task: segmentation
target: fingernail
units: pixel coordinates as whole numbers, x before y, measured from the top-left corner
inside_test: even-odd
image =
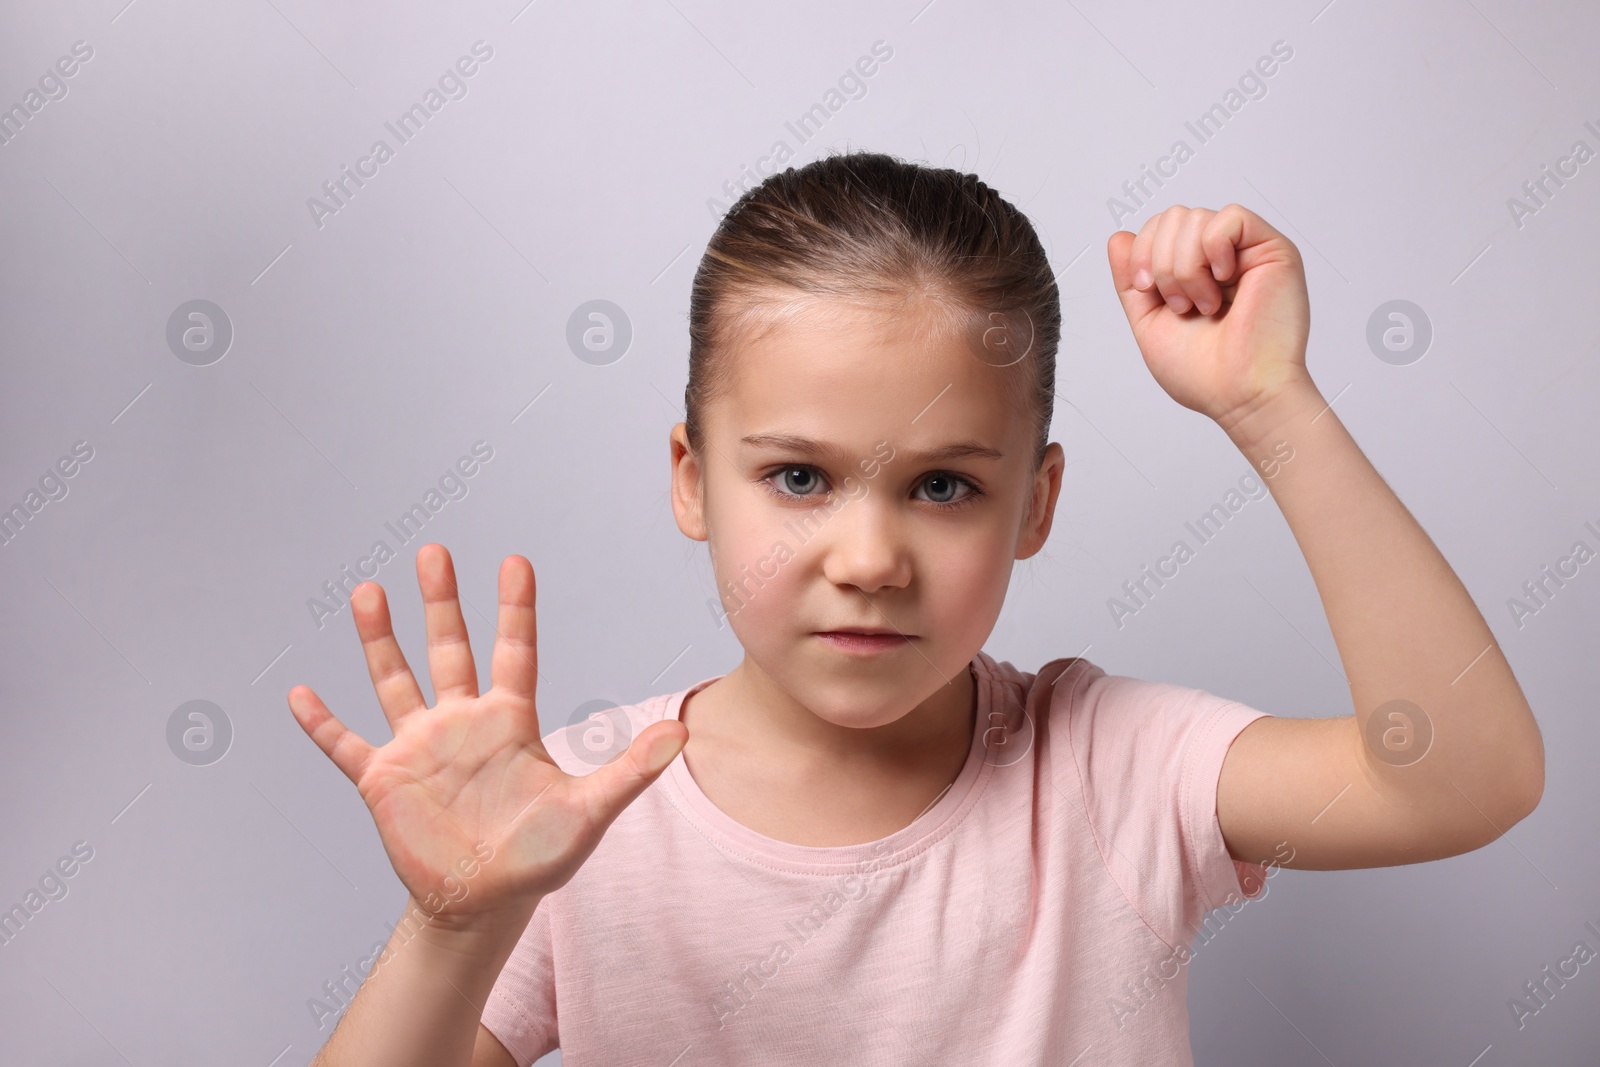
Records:
[[[1172,295],[1167,298],[1168,306],[1175,312],[1182,313],[1187,309],[1188,303],[1183,297],[1176,295]]]
[[[1133,283],[1135,288],[1139,290],[1144,290],[1149,288],[1153,281],[1152,274],[1147,270],[1141,267],[1135,274]]]

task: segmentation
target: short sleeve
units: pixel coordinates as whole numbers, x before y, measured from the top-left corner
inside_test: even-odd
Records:
[[[1064,712],[1075,770],[1102,859],[1136,911],[1167,946],[1189,945],[1206,914],[1217,908],[1259,897],[1265,888],[1265,867],[1235,860],[1228,851],[1216,813],[1217,790],[1224,756],[1241,729],[1267,713],[1198,689],[1104,673],[1090,664],[1073,684],[1058,685],[1052,699],[1052,719]]]
[[[551,945],[550,901],[547,897],[537,908],[491,990],[481,1016],[481,1022],[510,1053],[519,1067],[527,1067],[558,1047],[554,973]]]

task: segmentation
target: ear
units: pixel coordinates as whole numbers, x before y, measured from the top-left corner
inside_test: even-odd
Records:
[[[1032,485],[1026,510],[1019,534],[1016,559],[1026,559],[1037,553],[1047,541],[1052,525],[1053,515],[1059,492],[1064,465],[1064,451],[1058,443],[1050,442]]]
[[[703,470],[698,459],[689,447],[686,424],[680,421],[670,430],[669,445],[672,469],[671,478],[671,493],[673,510],[680,531],[693,540],[704,541],[708,538],[704,517],[703,496],[704,491]]]

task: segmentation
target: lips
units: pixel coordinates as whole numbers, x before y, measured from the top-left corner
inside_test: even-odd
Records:
[[[909,646],[912,637],[892,630],[874,630],[869,632],[857,631],[824,631],[815,634],[823,643],[838,651],[850,654],[871,655]]]

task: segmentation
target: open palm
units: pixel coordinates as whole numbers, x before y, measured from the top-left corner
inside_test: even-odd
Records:
[[[459,922],[529,912],[539,898],[563,886],[590,855],[616,816],[651,784],[687,742],[687,728],[675,721],[658,723],[641,732],[624,753],[585,776],[568,775],[557,766],[542,744],[534,697],[537,677],[535,590],[532,566],[523,556],[506,557],[499,572],[499,613],[489,692],[480,694],[450,556],[441,544],[419,549],[416,568],[425,606],[429,669],[437,704],[429,709],[395,638],[382,587],[364,582],[351,595],[351,606],[373,684],[394,737],[378,748],[345,727],[308,686],[295,686],[287,697],[298,723],[355,785],[370,811],[392,865],[413,898],[439,917]]]

